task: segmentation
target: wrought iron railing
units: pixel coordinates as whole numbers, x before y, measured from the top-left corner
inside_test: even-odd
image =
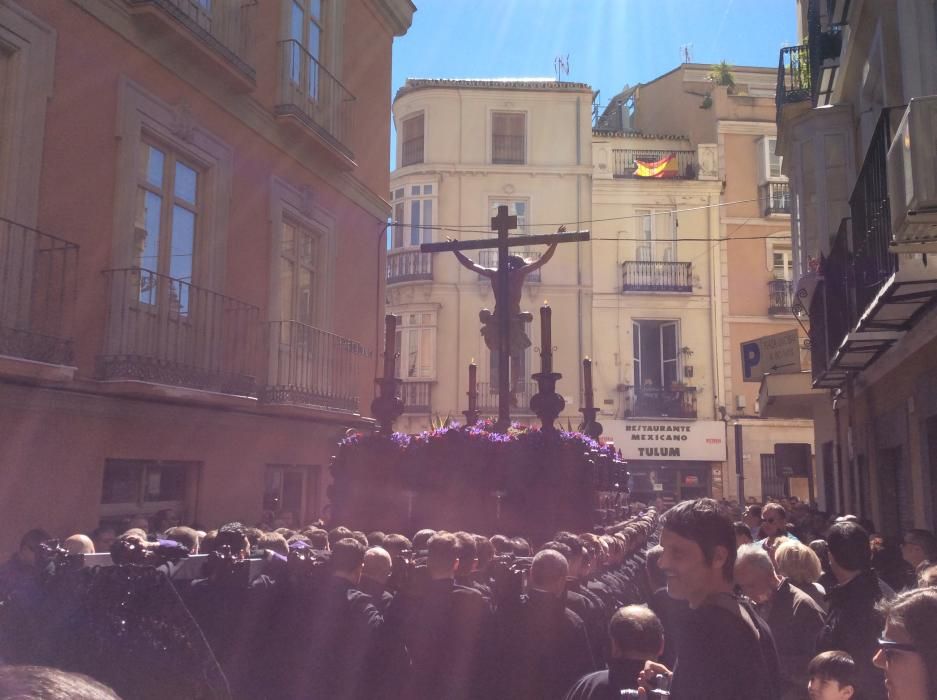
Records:
[[[401,162],[401,168],[410,165],[419,164],[424,162],[424,139],[422,135],[420,137],[407,140],[402,143]]]
[[[184,281],[139,268],[105,270],[108,290],[105,339],[103,352],[98,358],[98,375],[104,379],[128,379],[175,385],[249,396],[255,389],[256,337],[259,309],[255,306]]]
[[[695,387],[675,386],[668,388],[645,386],[636,387],[632,386],[626,388],[624,399],[624,417],[642,417],[697,418],[697,399]]]
[[[359,404],[358,379],[369,371],[364,363],[372,353],[357,342],[296,321],[269,322],[269,373],[261,398],[268,403],[288,403],[318,406],[330,409],[357,411]]]
[[[355,96],[333,75],[297,40],[279,41],[280,61],[279,91],[275,110],[275,114],[295,116],[311,128],[321,132],[344,150],[350,152],[347,140],[352,128],[353,111],[356,100]]]
[[[433,259],[431,254],[422,253],[417,249],[411,250],[399,250],[387,252],[386,271],[386,282],[390,284],[433,279]]]
[[[623,292],[639,292],[643,291],[666,292],[692,292],[693,288],[692,271],[692,264],[688,262],[635,261],[627,261],[621,264],[623,277],[622,288]]]
[[[776,95],[777,122],[780,123],[782,110],[784,105],[812,99],[812,80],[809,46],[804,44],[799,46],[785,47],[780,50]]]
[[[255,78],[255,69],[247,62],[247,49],[250,44],[248,11],[253,3],[242,0],[164,0],[124,0],[132,7],[152,6],[163,11],[174,21],[183,26],[211,49],[221,54],[240,71],[252,80]]]
[[[525,136],[521,135],[514,135],[492,134],[492,163],[497,164],[524,164],[526,161],[525,144]]]
[[[487,268],[497,268],[498,262],[498,251],[494,250],[481,250],[479,253],[479,264]],[[512,251],[511,255],[516,255],[523,258],[529,262],[534,262],[540,259],[542,254],[538,251]],[[541,283],[541,267],[528,274],[524,281],[527,283]],[[479,280],[488,280],[485,276],[479,275]]]
[[[831,246],[829,256],[823,261],[823,274],[825,287],[827,350],[830,356],[834,353],[852,328],[856,318],[855,274],[853,257],[849,249],[849,219],[843,219]]]
[[[882,110],[868,147],[864,161],[850,198],[855,295],[855,310],[859,315],[870,304],[884,284],[898,268],[898,257],[889,251],[892,234],[887,178],[887,152],[893,137],[892,129],[896,123],[891,119],[890,108]],[[852,323],[859,319],[853,316]]]
[[[772,182],[761,186],[760,196],[764,209],[764,215],[768,216],[776,214],[790,214],[791,208],[791,202],[790,187],[788,183]]]
[[[511,409],[512,413],[528,415],[533,415],[530,405],[531,397],[537,393],[538,387],[536,382],[518,382],[515,387]],[[484,414],[494,413],[498,411],[499,398],[497,382],[478,382],[477,387],[478,398],[477,402],[478,410]]]
[[[78,245],[0,217],[0,354],[55,364],[67,364],[72,361],[73,351],[71,339],[75,296],[77,289],[77,268],[79,249]]]
[[[828,1],[825,19],[821,17],[820,0],[809,0],[807,5],[807,44],[809,48],[810,73],[811,77],[811,96],[813,106],[818,106],[822,95],[824,104],[828,103],[833,87],[833,75],[824,81],[824,67],[831,67],[835,69],[838,65],[838,61],[828,66],[825,61],[839,59],[842,47],[842,34],[839,26],[831,24],[832,14]]]
[[[400,395],[405,407],[404,409],[405,413],[428,413],[431,409],[431,394],[432,382],[426,381],[404,381],[400,387]]]
[[[793,314],[793,287],[791,281],[775,279],[768,282],[769,314],[776,315],[789,314]]]
[[[827,315],[826,288],[824,279],[818,282],[811,300],[809,311],[810,332],[809,331],[812,378],[815,381],[819,380],[825,373],[829,365],[829,333]]]
[[[635,175],[638,167],[637,161],[648,163],[654,163],[673,155],[676,159],[676,167],[673,174],[666,174],[670,179],[696,179],[699,171],[697,150],[613,149],[613,156],[614,166],[613,173],[614,177],[622,178],[651,179]]]

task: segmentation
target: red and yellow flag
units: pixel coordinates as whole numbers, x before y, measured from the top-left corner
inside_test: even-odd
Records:
[[[678,177],[679,173],[677,159],[675,153],[671,154],[655,162],[648,162],[635,160],[636,168],[634,172],[634,177],[657,178],[673,178]]]

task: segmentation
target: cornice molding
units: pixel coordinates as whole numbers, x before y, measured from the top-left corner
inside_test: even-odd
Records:
[[[717,126],[718,133],[723,134],[727,133],[732,134],[736,134],[766,136],[776,136],[777,132],[777,126],[775,122],[765,121],[761,122],[745,121],[719,120]]]
[[[404,36],[412,24],[413,15],[417,8],[410,0],[368,0],[370,6],[391,30],[394,36]]]

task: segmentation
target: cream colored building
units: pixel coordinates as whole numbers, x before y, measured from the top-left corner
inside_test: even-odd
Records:
[[[791,254],[787,184],[774,157],[774,70],[734,66],[732,88],[712,84],[709,65],[684,64],[665,75],[616,95],[597,123],[593,139],[595,173],[593,187],[595,304],[594,331],[606,434],[630,441],[636,434],[635,423],[687,435],[679,454],[662,453],[630,463],[636,491],[653,487],[677,499],[706,494],[729,498],[791,495],[807,498],[807,479],[779,476],[774,465],[776,443],[810,443],[810,420],[768,419],[759,413],[758,383],[744,380],[740,346],[747,341],[796,328],[790,296]],[[633,176],[636,161],[654,161],[674,155],[677,177],[654,179]]]
[[[499,205],[506,205],[518,218],[517,234],[553,232],[563,222],[572,231],[591,218],[591,89],[585,84],[530,80],[410,80],[399,90],[393,106],[397,140],[397,167],[390,180],[395,223],[388,230],[386,309],[400,316],[398,376],[404,381],[402,396],[408,408],[396,428],[410,432],[425,429],[435,417],[464,420],[461,412],[467,410],[468,368],[473,359],[478,365],[479,406],[483,415],[497,415],[497,364],[480,335],[479,311],[495,306],[490,281],[461,266],[452,254],[420,254],[420,243],[454,238],[495,238],[489,223]],[[514,417],[527,423],[532,418],[528,403],[536,388],[528,376],[539,369],[540,305],[547,299],[553,311],[554,367],[564,376],[557,388],[568,400],[560,422],[579,423],[580,358],[591,354],[592,266],[589,243],[561,244],[550,262],[528,277],[521,308],[534,313],[528,334],[532,342],[520,372],[527,377],[518,390]],[[485,266],[496,266],[496,251],[474,251],[469,256]],[[546,247],[518,252],[533,260]],[[455,230],[437,230],[427,226],[443,226]]]
[[[913,526],[933,528],[937,522],[937,398],[937,271],[929,254],[937,253],[937,188],[934,183],[934,125],[937,121],[937,11],[932,1],[907,0],[895,3],[798,1],[798,34],[807,38],[806,44],[781,50],[777,80],[778,153],[790,178],[795,215],[791,221],[795,272],[810,331],[813,374],[801,376],[799,385],[780,385],[768,377],[760,392],[773,411],[814,416],[821,504],[831,511],[851,512],[871,518],[879,531],[894,535]]]

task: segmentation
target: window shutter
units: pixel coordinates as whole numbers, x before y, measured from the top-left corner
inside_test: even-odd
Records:
[[[767,181],[768,173],[768,161],[767,159],[768,137],[760,137],[757,142],[758,146],[757,153],[758,183],[763,183]]]

